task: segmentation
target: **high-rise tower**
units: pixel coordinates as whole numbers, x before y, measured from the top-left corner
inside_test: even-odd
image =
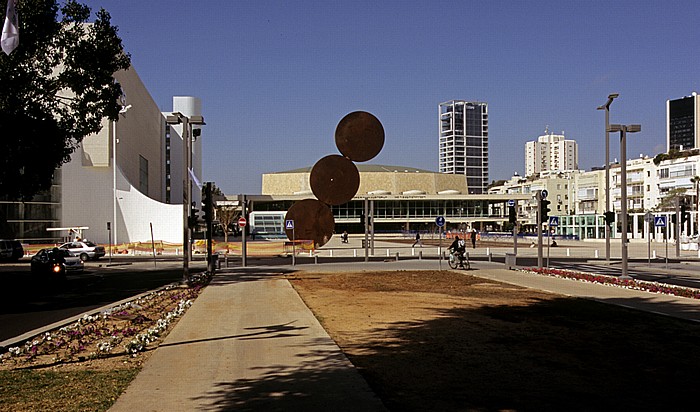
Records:
[[[688,149],[700,148],[700,124],[699,120],[700,114],[700,106],[697,93],[693,92],[691,95],[675,100],[667,100],[667,152],[671,149],[687,150]]]
[[[471,102],[460,100],[453,100],[439,104],[439,172],[444,173],[465,175],[469,192],[477,194],[486,193],[488,182],[488,107],[486,102]]]

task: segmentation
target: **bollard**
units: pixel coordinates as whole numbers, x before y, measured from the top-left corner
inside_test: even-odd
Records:
[[[419,255],[417,256],[419,256],[419,260],[422,260],[422,251],[419,251]]]
[[[314,264],[318,264],[318,256],[316,255],[314,255]]]
[[[486,250],[486,254],[489,255],[490,255],[490,248],[487,247]]]
[[[653,250],[652,253],[652,258],[655,259],[656,259],[656,250]]]
[[[355,249],[353,249],[353,257],[357,257],[357,250]]]
[[[390,251],[388,248],[386,251],[387,257],[390,257]]]
[[[415,248],[412,247],[411,250],[411,255],[414,256],[415,256]]]
[[[399,252],[396,252],[395,256],[395,260],[398,261],[399,261]]]
[[[491,253],[488,253],[488,261],[491,262],[492,257]]]
[[[597,248],[594,252],[594,257],[597,259],[599,256]]]
[[[333,257],[333,251],[331,248],[329,251],[329,257]]]
[[[571,249],[567,248],[567,252],[566,253],[567,257],[568,257],[572,256],[570,254],[570,250]]]

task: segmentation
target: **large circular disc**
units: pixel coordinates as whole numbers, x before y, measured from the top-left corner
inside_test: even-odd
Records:
[[[316,162],[311,171],[310,176],[310,183],[311,189],[318,200],[330,205],[340,205],[349,202],[355,195],[359,188],[360,180],[359,171],[353,162],[342,156],[338,155],[329,155]]]
[[[385,136],[384,129],[380,121],[373,115],[367,112],[362,111],[358,111],[347,114],[339,123],[335,132],[335,137],[336,145],[341,154],[353,161],[362,162],[372,159],[380,152],[384,144]]]
[[[292,220],[294,229],[285,229],[287,237],[291,240],[313,240],[316,248],[324,245],[331,239],[335,225],[334,218],[330,207],[322,202],[315,199],[306,199],[294,203],[287,212],[285,217],[285,221]]]

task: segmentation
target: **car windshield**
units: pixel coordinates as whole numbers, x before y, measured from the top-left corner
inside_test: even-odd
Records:
[[[95,244],[94,243],[90,241],[86,241],[85,244],[90,247],[94,247],[97,245]]]

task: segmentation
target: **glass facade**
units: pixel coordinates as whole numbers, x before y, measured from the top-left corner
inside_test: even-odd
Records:
[[[7,229],[12,237],[24,243],[59,243],[62,239],[59,232],[50,232],[46,229],[60,226],[61,204],[61,173],[60,169],[55,172],[51,188],[34,196],[30,201],[24,202],[0,200],[0,216],[4,216],[7,221]]]
[[[696,95],[688,97],[669,101],[669,149],[688,149],[695,148],[695,105]]]

